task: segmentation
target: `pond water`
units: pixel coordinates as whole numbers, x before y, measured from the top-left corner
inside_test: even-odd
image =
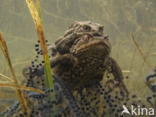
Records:
[[[75,0],[77,1],[69,0],[47,0],[45,1],[41,0],[41,9],[42,19],[44,27],[45,36],[49,43],[54,43],[56,39],[63,35],[67,28],[72,22],[77,21],[84,21],[89,20],[104,25],[104,33],[109,35],[109,38],[112,46],[111,55],[119,64],[122,70],[125,77],[128,76],[128,79],[125,80],[125,83],[129,90],[136,94],[143,100],[145,100],[144,97],[152,94],[152,93],[145,84],[145,80],[146,76],[152,73],[154,68],[156,65],[156,16],[155,12],[156,8],[156,0],[119,0],[121,1],[113,0]],[[7,44],[11,60],[17,76],[22,85],[25,79],[22,73],[23,69],[31,65],[31,61],[35,58],[36,54],[34,45],[36,44],[38,39],[34,24],[26,3],[24,0],[0,0],[0,30],[3,34],[5,40]],[[0,112],[6,108],[16,100],[15,90],[10,88],[0,88]],[[5,75],[11,77],[6,61],[3,55],[1,50],[0,53],[0,73]],[[132,40],[132,33],[139,46],[139,50],[136,46]],[[0,77],[0,83],[6,81]]]

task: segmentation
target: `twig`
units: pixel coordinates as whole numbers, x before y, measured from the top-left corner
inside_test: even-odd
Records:
[[[31,91],[39,93],[41,93],[42,95],[43,91],[42,90],[31,87],[21,86],[23,85],[18,86],[14,84],[4,83],[0,83],[0,87],[10,87],[20,89]]]
[[[0,75],[1,77],[10,81],[14,81],[12,79],[7,76],[4,75],[0,73]]]
[[[131,34],[131,38],[135,45],[138,51],[142,57],[144,61],[147,65],[149,68],[153,70],[153,66],[148,62],[146,57],[143,52],[138,43],[135,39],[133,34]]]

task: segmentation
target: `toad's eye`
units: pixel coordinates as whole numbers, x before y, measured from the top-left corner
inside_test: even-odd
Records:
[[[90,31],[91,29],[91,27],[87,25],[84,25],[83,28],[85,31]]]
[[[88,42],[89,41],[89,37],[86,35],[83,37],[83,41]]]
[[[102,26],[100,27],[99,28],[99,32],[103,32],[103,26]]]

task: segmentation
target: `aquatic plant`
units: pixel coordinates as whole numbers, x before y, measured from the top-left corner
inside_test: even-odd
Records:
[[[5,41],[3,37],[1,31],[0,33],[0,47],[4,55],[9,67],[11,73],[13,78],[13,82],[12,84],[8,83],[0,83],[0,87],[12,87],[16,89],[16,94],[20,103],[22,111],[24,115],[24,116],[28,116],[29,117],[29,113],[28,109],[29,107],[27,105],[26,94],[25,96],[24,90],[29,90],[38,92],[42,93],[42,91],[40,90],[29,87],[27,87],[19,85],[18,81],[15,74],[11,61],[11,58],[10,60],[8,49]],[[2,76],[10,80],[12,80],[6,76],[2,74],[0,75]]]
[[[24,114],[24,116],[25,116],[30,113],[28,111],[27,101],[26,101],[24,92],[21,90],[17,79],[13,68],[12,65],[9,55],[8,51],[7,46],[4,39],[3,38],[1,32],[0,35],[0,46],[3,53],[5,57],[5,59],[6,59],[11,73],[15,84],[16,87],[17,85],[16,92],[17,96],[19,100],[22,110]],[[26,112],[26,115],[25,114]]]
[[[41,47],[44,60],[44,64],[45,80],[45,84],[47,89],[51,89],[54,90],[53,79],[52,75],[50,62],[48,52],[45,38],[44,34],[43,27],[41,19],[40,5],[40,1],[39,0],[35,1],[37,2],[37,10],[34,4],[33,0],[26,0],[26,2],[30,11],[31,14],[34,21],[34,22],[37,32]],[[52,101],[53,101],[57,100],[55,98],[55,94],[53,91],[51,94],[50,92],[50,96],[49,99],[50,97]],[[53,113],[56,113],[56,109],[54,106],[54,110]],[[49,114],[51,115],[50,112]]]
[[[64,116],[67,117],[71,116],[82,117],[90,117],[101,116],[99,117],[108,116],[112,116],[116,117],[120,115],[121,115],[122,109],[123,111],[122,105],[126,105],[128,109],[132,105],[137,108],[138,107],[143,108],[148,107],[148,104],[141,101],[137,95],[130,92],[129,96],[126,96],[126,93],[122,92],[114,80],[114,82],[109,82],[111,79],[111,81],[114,79],[110,77],[110,76],[104,79],[104,83],[102,86],[100,83],[96,83],[93,87],[89,88],[83,88],[83,87],[75,92],[71,92],[71,89],[66,86],[60,79],[54,76],[54,82],[55,90],[57,97],[55,102],[48,101],[48,96],[50,92],[53,92],[53,90],[46,90],[44,94],[32,93],[28,94],[29,98],[33,99],[34,101],[33,102],[37,101],[38,102],[34,109],[36,111],[30,114],[36,116],[47,116],[45,113],[47,112],[47,108],[53,108],[53,104],[54,106],[55,104],[58,109],[58,114],[60,117]],[[30,78],[27,79],[33,83],[29,84],[26,85],[29,85],[36,86],[37,83],[39,88],[39,83],[35,79],[35,77],[38,77],[42,83],[40,84],[44,83],[43,78],[42,80],[42,75],[44,75],[44,72],[40,72],[44,70],[44,68],[36,70],[39,72],[34,72],[29,74]],[[15,108],[10,112],[6,112],[6,115],[14,115],[18,116],[19,114],[15,111],[16,109],[18,107],[14,106],[17,107]],[[147,102],[151,102],[151,98],[149,98]],[[125,115],[121,117],[126,117],[130,115]],[[99,110],[100,108],[101,112],[99,114]],[[52,110],[49,112],[53,112]]]
[[[139,22],[136,21],[135,20],[134,16],[133,18],[129,17],[130,13],[129,12],[133,13],[133,11],[134,13],[137,6],[142,7],[143,3],[141,1],[141,4],[137,4],[137,2],[134,2],[130,1],[132,2],[124,1],[123,3],[128,3],[124,5],[123,6],[122,1],[121,3],[119,2],[115,2],[115,0],[103,1],[96,1],[98,2],[90,1],[89,0],[82,2],[84,1],[79,0],[74,2],[79,6],[81,10],[80,12],[80,16],[84,17],[81,19],[85,18],[100,21],[98,22],[103,22],[103,20],[108,23],[105,24],[108,31],[109,33],[109,29],[111,33],[114,33],[112,34],[116,36],[113,37],[116,37],[117,41],[120,37],[121,39],[120,44],[118,44],[118,43],[115,39],[116,43],[113,45],[115,46],[115,50],[118,50],[114,53],[118,53],[117,56],[118,60],[123,60],[122,56],[123,54],[123,50],[129,50],[126,48],[129,48],[129,46],[124,49],[121,49],[126,45],[124,44],[129,43],[128,41],[124,40],[123,39],[127,38],[125,32],[127,31],[129,34],[129,30],[133,29],[133,25],[132,27],[128,25],[127,24],[133,24],[131,25],[135,24],[137,25],[135,29],[136,29],[137,32],[138,31],[136,35],[141,35],[138,33],[141,29],[141,33],[142,31],[143,30],[147,27],[140,27],[140,25],[138,24],[145,25],[143,24],[147,25],[148,23],[148,21],[146,19],[147,17],[143,17],[141,16],[143,18],[138,18],[142,20],[138,20]],[[61,14],[56,14],[57,10],[52,12],[49,12],[45,9],[44,8],[46,15],[50,16],[48,17],[49,19],[51,20],[51,18],[50,18],[49,17],[52,17],[54,20],[55,21],[55,20],[59,21],[59,22],[55,22],[56,23],[60,23],[60,22],[60,19],[62,24],[70,23],[68,22],[70,22],[74,20],[76,15],[76,20],[78,16],[79,18],[79,11],[78,14],[74,12],[72,16],[69,17],[68,15],[66,16],[63,14],[64,17],[63,18],[61,13],[69,13],[67,11],[71,10],[72,11],[72,3],[71,3],[68,1],[63,1],[61,2],[57,1],[56,3],[58,4],[56,5],[59,13]],[[39,82],[38,79],[34,77],[37,75],[32,75],[33,73],[29,73],[31,74],[30,77],[32,78],[28,78],[29,82],[28,80],[29,83],[27,85],[29,84],[31,86],[38,87],[40,87],[38,88],[43,87],[43,89],[46,87],[42,86],[40,86],[40,82],[39,84],[40,80],[42,85],[43,82],[43,85],[45,85],[43,81],[41,80],[43,80],[43,76],[42,78],[40,78]],[[83,98],[82,99],[82,103],[84,103],[84,107],[87,111],[88,109],[88,107],[92,105],[96,105],[96,104],[91,103],[91,105],[89,102],[93,101],[94,99],[88,101],[89,96],[88,95],[83,89],[83,93],[84,92],[82,96],[79,96]],[[94,9],[93,7],[89,10],[93,10],[93,12],[89,12],[85,14],[85,12],[83,11],[87,10],[87,12],[89,8],[85,7],[87,8],[83,8],[83,6],[86,1],[87,4],[87,2],[91,3],[88,5],[97,6],[98,6],[100,10],[96,10],[99,9],[95,7]],[[31,95],[30,93],[30,97],[32,97],[38,100],[43,99],[43,98],[45,94],[39,94],[34,93]],[[100,112],[102,117],[103,116],[109,115],[110,117],[109,113],[105,112],[103,114],[102,110],[103,112],[103,108],[105,108],[106,112],[107,111],[109,107],[106,108],[105,106],[103,107],[102,108],[103,103],[102,103],[103,101],[100,101],[100,103],[101,107],[100,107],[102,111]],[[137,67],[135,67],[135,69],[131,69],[129,70],[133,72],[130,73],[129,75],[136,73],[138,73],[138,71],[136,70],[138,66],[140,69],[140,67],[137,63]],[[131,86],[129,87],[135,87],[136,89],[138,88],[133,85],[136,84],[137,81],[140,81],[138,82],[143,81],[139,79],[141,78],[142,80],[142,77],[141,77],[139,78],[138,78],[134,80],[134,84]],[[104,97],[104,94],[102,94],[102,92],[100,97],[102,98],[101,100],[103,100],[103,98],[105,99],[107,99],[108,102],[109,98],[109,97],[111,96],[107,95],[107,91],[106,94],[105,93],[106,97],[105,98]],[[44,74],[44,73],[44,69],[40,71],[40,70],[36,70],[38,71],[34,73],[36,74]],[[92,107],[90,109],[93,111],[89,112],[95,116],[97,116],[97,114]],[[111,103],[115,105],[113,106],[115,107],[111,109],[113,110],[109,112],[112,112],[113,111],[116,106],[115,103],[114,103],[113,103],[113,99],[112,97],[111,99],[110,97],[110,101],[112,99]],[[99,90],[98,91],[97,95],[98,94],[103,91],[103,89],[106,89],[107,90],[107,87],[111,87],[107,85],[108,86],[104,88]],[[47,104],[42,105],[42,108],[39,109],[45,110],[43,109],[47,108],[47,105],[49,106],[50,104],[49,105]],[[137,54],[136,55],[134,50],[134,54],[133,53],[133,51],[130,52],[128,51],[125,51],[130,53],[126,55],[127,56],[128,56],[132,54],[133,55],[135,54],[136,56]],[[126,22],[127,28],[125,29],[127,30],[121,30],[125,28],[124,23],[119,24],[121,23],[119,22]],[[126,57],[128,58],[124,60],[127,61],[122,63],[129,65],[128,59],[129,61],[128,57]],[[132,56],[132,62],[135,63],[137,62],[137,58],[133,58]],[[151,12],[150,13],[148,12],[144,12],[143,16],[147,15],[149,16]],[[118,114],[121,110],[120,109],[122,108],[118,108],[117,111],[119,112],[116,112],[116,117]],[[66,110],[70,110],[69,109],[65,109],[65,112],[63,113],[66,113],[66,117],[69,111],[66,111]],[[97,105],[99,104],[99,100],[97,99],[94,100],[98,103],[97,104]],[[49,8],[53,7],[53,4],[50,4],[49,6],[50,6]],[[148,98],[148,99],[153,105],[153,102],[151,102],[151,98]],[[112,92],[113,96],[114,96],[115,91],[113,90]],[[135,98],[137,98],[134,94],[133,97],[133,98],[137,99]],[[150,21],[151,23],[151,18],[152,17],[149,17],[147,18],[150,18],[149,22]],[[110,105],[111,107],[111,105],[112,104],[108,103],[107,105],[108,106]],[[143,47],[143,49],[145,49],[149,47],[147,46],[148,47]],[[145,57],[146,57],[146,54],[145,56],[144,51],[142,51]],[[152,95],[152,100],[153,98],[156,95]],[[117,99],[116,101],[120,103],[120,98],[119,101]],[[49,5],[49,2],[47,2],[47,6],[45,7],[48,7],[48,3]],[[53,26],[56,31],[58,29]],[[86,97],[86,100],[83,100],[84,99],[83,97]],[[105,3],[105,5],[104,7],[102,3]],[[104,12],[100,13],[102,12],[98,12],[102,10]],[[39,112],[35,110],[34,113],[37,112],[35,113]],[[122,14],[122,19],[120,15],[120,14]],[[15,107],[17,106],[13,106],[16,111]],[[131,101],[131,99],[132,97],[129,97]],[[33,114],[35,115],[33,116],[39,116],[37,115]],[[55,3],[55,1],[51,2],[54,3]],[[73,11],[78,11],[76,10],[78,9],[74,10]],[[110,23],[111,26],[109,27],[109,25]],[[62,5],[64,6],[66,7],[62,7]],[[116,12],[120,12],[119,14]],[[102,14],[104,13],[104,15],[100,15]],[[152,33],[150,36],[152,37]],[[146,40],[142,40],[140,41],[144,41]],[[138,46],[142,49],[140,46],[140,45]],[[140,39],[143,37],[138,38]],[[37,66],[36,64],[35,69]],[[97,17],[100,16],[100,18]],[[66,23],[63,23],[62,22],[65,22]],[[60,26],[62,27],[63,27],[62,25]],[[112,28],[110,28],[110,27],[114,27]],[[145,62],[144,59],[143,62]],[[152,69],[152,68],[153,67],[149,68]],[[135,70],[134,73],[133,70],[134,70]],[[104,85],[106,84],[104,83],[103,83]],[[141,82],[140,85],[142,85]],[[118,94],[120,92],[119,90]],[[139,90],[138,94],[140,92]],[[79,95],[79,94],[80,93],[76,94]],[[113,115],[114,114],[110,115],[113,116]],[[99,6],[100,3],[100,8]],[[138,12],[137,10],[136,13]],[[113,14],[115,13],[116,15]],[[127,18],[128,20],[125,19]],[[123,26],[120,25],[122,24]],[[57,25],[58,26],[59,28],[59,25]],[[54,37],[56,36],[55,34]],[[108,76],[110,77],[109,74]],[[127,84],[129,85],[128,82]],[[114,97],[115,99],[117,98]],[[64,4],[65,2],[65,6]],[[138,7],[137,9],[139,9]],[[59,29],[58,31],[60,31]],[[136,30],[132,30],[134,31]],[[52,36],[51,34],[50,36]],[[131,67],[133,68],[133,66]],[[39,69],[38,67],[37,69]],[[42,71],[43,71],[42,73],[41,71]],[[113,85],[112,83],[111,85]],[[49,91],[45,91],[47,92]],[[91,93],[93,93],[92,91]],[[47,94],[49,93],[45,93]],[[63,95],[65,95],[64,93]],[[75,97],[77,97],[76,95]],[[41,100],[43,101],[45,100]],[[77,102],[79,102],[78,100]],[[55,7],[55,4],[54,5]],[[119,5],[116,5],[117,4]],[[149,7],[148,8],[149,10]],[[126,10],[127,9],[129,10]],[[123,11],[125,12],[122,12]],[[114,15],[111,15],[112,14]],[[117,18],[118,17],[120,18]],[[124,19],[126,20],[123,20]],[[141,24],[140,22],[141,21]],[[149,29],[148,30],[149,32]],[[116,46],[117,45],[119,46]],[[146,59],[147,61],[147,58]],[[139,60],[140,62],[140,59]],[[126,67],[127,69],[127,66]]]
[[[118,117],[116,116],[126,117],[130,115],[121,115],[121,113],[123,109],[122,105],[126,105],[128,109],[132,108],[130,106],[132,105],[137,108],[138,106],[141,108],[149,107],[150,105],[154,105],[153,99],[155,99],[155,94],[146,98],[148,103],[142,101],[137,95],[130,92],[128,96],[119,88],[118,84],[114,79],[110,73],[108,71],[103,79],[104,80],[100,83],[95,83],[95,85],[89,88],[83,87],[73,92],[72,91],[60,78],[55,77],[57,76],[53,76],[54,80],[54,90],[50,89],[45,90],[43,94],[36,93],[32,93],[28,92],[27,95],[28,96],[30,100],[35,105],[31,109],[30,115],[33,117],[40,116],[44,116],[44,117],[48,116],[49,111],[53,116],[67,117],[71,116],[80,117],[90,117],[101,116],[99,117],[107,116],[111,116]],[[46,88],[44,79],[45,77],[44,67],[43,65],[39,67],[32,62],[32,66],[28,67],[29,71],[29,73],[25,74],[25,78],[27,79],[27,83],[26,86],[31,87],[29,86],[39,89],[44,89]],[[20,114],[19,102],[15,102],[11,107],[11,108],[5,111],[2,115],[5,116],[22,116],[21,112]],[[56,92],[56,101],[52,101],[48,98],[51,92]],[[55,115],[51,113],[54,113],[53,109],[55,105],[58,109],[58,113]],[[39,50],[37,48],[37,56],[40,56]]]
[[[54,89],[47,89],[45,79],[44,65],[40,63],[37,63],[40,65],[36,65],[32,60],[32,65],[27,68],[29,70],[26,74],[24,73],[25,77],[26,79],[27,77],[27,82],[26,86],[44,90],[44,94],[35,93],[31,93],[27,92],[27,95],[32,103],[33,103],[33,108],[32,106],[30,114],[32,117],[37,116],[41,116],[48,117],[51,112],[51,116],[58,117],[56,116],[65,117],[73,116],[78,117],[89,117],[102,116],[100,117],[107,116],[114,116],[116,117],[120,115],[123,117],[130,116],[128,115],[124,115],[122,116],[121,113],[123,109],[123,105],[125,105],[129,110],[132,106],[142,108],[148,107],[150,105],[142,101],[136,94],[129,92],[129,96],[124,90],[122,90],[119,84],[114,78],[117,75],[113,75],[113,71],[111,70],[106,70],[104,77],[102,81],[103,82],[94,82],[94,85],[88,86],[90,87],[86,86],[79,87],[74,90],[63,81],[62,78],[53,75],[54,81]],[[11,116],[19,116],[21,115],[18,102],[16,102],[9,110],[5,111],[2,115]],[[39,45],[40,44],[36,44],[35,49],[37,53],[35,62],[40,57],[38,56],[42,56],[41,50],[42,49],[38,47]],[[50,94],[55,92],[56,94],[56,101],[52,100],[49,98]],[[153,104],[153,102],[151,102],[152,97],[148,97],[147,100],[148,103]],[[53,108],[57,107],[58,111],[56,115]],[[28,70],[24,69],[24,72]],[[52,62],[50,65],[53,66]]]

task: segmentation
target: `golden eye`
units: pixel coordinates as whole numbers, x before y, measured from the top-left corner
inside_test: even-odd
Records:
[[[87,42],[88,40],[89,42],[89,38],[86,34],[83,38],[83,40]]]
[[[85,31],[90,31],[91,29],[91,27],[87,25],[84,25],[83,28]]]

